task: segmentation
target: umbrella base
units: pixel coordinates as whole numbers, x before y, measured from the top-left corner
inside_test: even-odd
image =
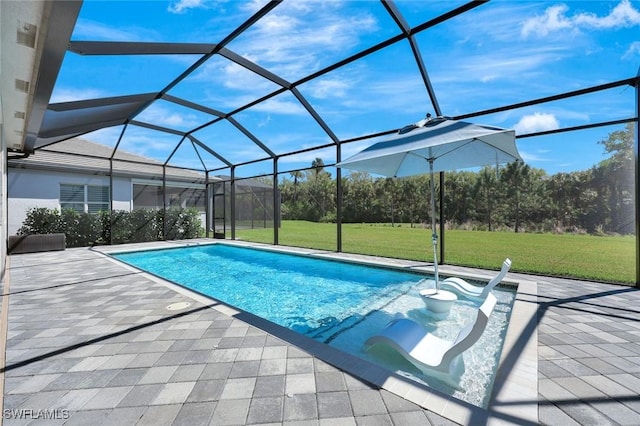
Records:
[[[425,304],[429,314],[438,319],[442,319],[447,317],[453,304],[458,299],[455,293],[445,290],[428,289],[420,290],[420,295]]]

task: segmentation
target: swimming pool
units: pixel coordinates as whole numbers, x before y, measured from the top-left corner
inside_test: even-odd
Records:
[[[417,292],[424,287],[425,275],[397,270],[233,246],[224,244],[122,253],[112,255],[117,259],[237,308],[244,310],[334,347],[392,370],[402,375],[480,407],[486,408],[515,294],[512,290],[496,290],[498,304],[481,340],[464,354],[466,371],[462,377],[459,389],[454,389],[439,381],[426,376],[400,357],[387,357],[383,360],[364,351],[363,344],[368,337],[383,329],[387,322],[399,313],[418,321],[440,337],[453,340],[461,328],[474,318],[478,305],[461,299],[457,302],[446,320],[436,321],[425,314],[424,305]]]

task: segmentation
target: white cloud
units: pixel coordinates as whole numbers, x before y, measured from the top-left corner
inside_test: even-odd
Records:
[[[218,56],[211,59],[199,69],[197,73],[186,80],[206,97],[208,103],[221,109],[228,108],[234,109],[243,103],[250,102],[278,89],[277,85],[237,64]],[[233,92],[220,91],[221,86]]]
[[[190,9],[209,8],[212,6],[212,2],[205,0],[181,0],[174,2],[170,3],[167,9],[170,13],[180,14],[184,13],[190,10]]]
[[[538,162],[548,162],[552,161],[552,159],[543,154],[548,154],[548,151],[542,151],[537,153],[527,152],[529,151],[524,151],[520,149],[519,152],[521,156],[525,163]]]
[[[522,24],[522,20],[518,18],[531,16],[536,6],[534,2],[529,2],[517,1],[515,2],[501,2],[491,5],[491,7],[481,7],[474,9],[473,13],[465,13],[456,17],[456,22],[460,21],[458,25],[453,26],[446,30],[455,32],[459,39],[456,44],[478,47],[489,46],[496,41],[512,43],[514,35],[518,33]],[[491,21],[491,25],[486,24]]]
[[[109,26],[102,23],[84,19],[79,19],[74,29],[73,38],[93,40],[124,41],[139,41],[145,38],[155,40],[158,35],[152,30],[141,28],[127,28]]]
[[[498,81],[502,83],[508,80],[514,80],[520,82],[524,80],[536,80],[540,78],[540,72],[552,63],[560,60],[570,53],[570,47],[563,45],[554,46],[549,45],[529,48],[526,54],[514,55],[512,50],[506,49],[498,49],[465,56],[456,67],[437,69],[431,75],[434,86],[439,87],[444,84],[448,84],[452,86],[450,90],[460,89],[460,81],[477,81],[483,83],[494,83]],[[464,92],[473,91],[473,86],[464,86]]]
[[[392,74],[372,74],[370,70],[363,67],[358,68],[331,79],[322,78],[304,85],[301,89],[302,93],[324,101],[322,115],[327,116],[331,115],[343,117],[352,116],[357,116],[373,111],[380,114],[387,112],[396,113],[400,111],[407,113],[415,113],[416,121],[426,114],[425,108],[430,104],[427,92],[418,74],[402,73],[397,72]]]
[[[97,89],[80,89],[60,88],[56,87],[54,91],[50,100],[50,103],[56,103],[76,101],[94,99],[96,99],[110,96],[101,91]]]
[[[167,157],[175,147],[179,140],[177,136],[172,137],[168,136],[161,132],[129,126],[127,129],[120,145],[119,150],[155,159],[161,161],[165,161]]]
[[[275,98],[271,98],[267,100],[256,105],[251,108],[252,111],[258,111],[265,112],[271,114],[298,115],[306,115],[309,113],[302,106],[302,105],[297,102],[282,100]]]
[[[328,148],[300,153],[293,155],[288,156],[284,156],[279,159],[280,163],[285,164],[294,164],[301,163],[309,165],[317,158],[321,158],[327,164],[331,164],[335,162],[335,148],[331,147],[332,148]]]
[[[115,158],[117,158],[124,153],[134,154],[161,161],[165,161],[175,146],[177,142],[174,137],[167,136],[160,132],[139,128],[135,126],[129,126],[122,141],[118,147]],[[114,126],[105,128],[83,135],[81,138],[113,148],[121,135],[123,126]],[[185,152],[179,150],[171,163],[175,165],[190,166],[197,168],[202,166],[197,158],[195,158],[187,163],[187,160],[177,158]]]
[[[606,29],[611,28],[632,27],[640,24],[640,12],[633,7],[629,0],[622,0],[610,13],[610,14],[601,18],[591,13],[576,14],[575,21],[577,25],[594,28],[602,28]]]
[[[244,11],[248,12],[252,14],[256,12],[262,8],[266,4],[266,0],[252,0],[250,1],[246,1],[240,2],[239,8]]]
[[[317,81],[310,82],[307,87],[311,96],[319,99],[336,98],[341,98],[346,96],[351,86],[351,82],[338,78],[327,78]]]
[[[262,120],[257,123],[257,127],[260,128],[267,126],[270,122],[271,120],[271,116],[270,114],[266,114],[266,115]]]
[[[541,113],[536,113],[523,116],[514,127],[516,133],[520,135],[525,134],[550,130],[554,130],[560,128],[559,122],[553,114]]]
[[[253,58],[260,64],[285,78],[296,79],[319,67],[318,64],[331,63],[331,55],[340,55],[359,44],[361,38],[373,33],[378,29],[377,20],[370,13],[347,14],[341,2],[294,2],[281,3],[277,8],[255,24],[251,30],[230,44],[230,48],[243,56]],[[313,20],[313,25],[309,25],[309,20]]]
[[[177,129],[185,129],[197,127],[198,125],[202,123],[195,114],[183,114],[173,111],[154,103],[135,118],[136,120],[150,123],[165,127]]]
[[[103,128],[86,134],[80,137],[84,139],[111,147],[115,147],[115,145],[119,138],[122,131],[123,126],[113,126],[111,127]]]
[[[640,56],[640,41],[636,41],[631,44],[625,53],[622,58],[625,59],[632,59],[638,56]]]
[[[640,12],[633,7],[629,0],[622,0],[616,7],[612,9],[608,15],[604,16],[598,16],[593,13],[579,13],[572,16],[568,15],[569,7],[565,4],[557,4],[546,9],[544,15],[531,18],[525,21],[521,29],[521,35],[524,37],[534,36],[543,37],[559,31],[579,31],[585,29],[615,29],[640,25]]]
[[[347,11],[342,2],[284,2],[228,46],[230,50],[284,78],[293,81],[342,57],[347,56],[346,52],[359,44],[361,39],[367,37],[377,29],[377,22],[370,12],[360,10],[356,13]],[[220,56],[215,56],[200,68],[197,73],[187,79],[189,83],[197,83],[210,104],[221,109],[238,107],[240,102],[250,102],[278,89],[276,84]],[[346,76],[328,76],[305,84],[306,95],[317,99],[346,98],[362,76],[357,73]],[[275,107],[274,114],[297,114],[306,113],[297,102],[269,101],[252,109],[261,110]],[[264,2],[253,2],[240,7],[248,11],[262,7]],[[313,25],[309,25],[308,19],[313,19]],[[230,93],[220,88],[231,89]]]
[[[564,15],[568,10],[568,6],[561,4],[547,8],[544,15],[526,20],[521,29],[521,34],[526,37],[533,33],[539,36],[544,36],[551,32],[572,28],[572,22]]]

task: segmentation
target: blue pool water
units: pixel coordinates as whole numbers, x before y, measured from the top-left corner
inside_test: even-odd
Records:
[[[117,259],[256,315],[362,358],[381,364],[381,360],[362,350],[364,340],[384,328],[388,321],[400,313],[419,322],[439,337],[454,340],[460,328],[474,319],[479,304],[459,299],[447,319],[438,321],[426,315],[423,302],[417,293],[426,286],[425,275],[394,270],[255,249],[243,248],[222,244],[115,254]],[[384,360],[384,366],[412,379],[421,382],[478,406],[486,407],[515,294],[511,291],[497,290],[498,303],[482,339],[464,354],[466,371],[461,380],[459,389],[448,388],[444,383],[425,376],[413,366],[400,358]]]

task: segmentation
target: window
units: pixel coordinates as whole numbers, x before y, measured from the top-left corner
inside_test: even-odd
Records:
[[[159,209],[163,208],[163,191],[166,196],[166,204],[168,208],[175,207],[180,208],[194,208],[202,212],[205,212],[206,198],[206,192],[203,185],[194,184],[190,187],[186,186],[190,184],[182,184],[185,186],[179,186],[180,184],[173,183],[163,188],[157,184],[133,183],[133,209],[148,208],[155,209]]]
[[[135,184],[133,186],[133,209],[157,209],[162,208],[163,204],[162,197],[162,187],[157,185]]]
[[[100,211],[107,211],[109,208],[109,186],[86,185],[60,184],[60,204],[61,208],[70,208],[75,210],[80,213],[96,213]]]

